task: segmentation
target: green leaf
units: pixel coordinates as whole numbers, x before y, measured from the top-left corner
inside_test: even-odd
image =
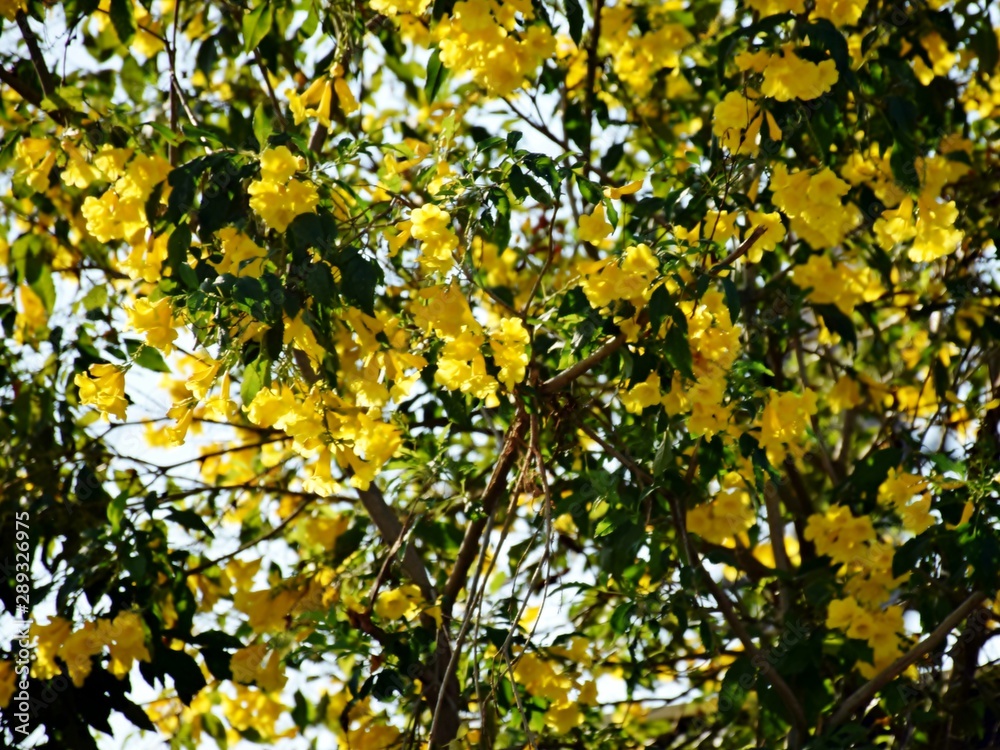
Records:
[[[121,43],[126,46],[130,44],[136,32],[136,24],[135,20],[132,0],[111,0],[109,14],[116,33]]]
[[[82,301],[84,309],[88,312],[95,309],[102,308],[108,303],[108,289],[106,285],[98,284],[91,288],[84,297]]]
[[[119,533],[124,514],[126,503],[129,498],[129,492],[122,492],[110,502],[107,508],[107,517],[111,525],[112,531],[115,535]]]
[[[350,247],[345,249],[337,263],[342,275],[341,291],[346,300],[369,315],[374,316],[374,302],[376,286],[381,282],[383,277],[381,269],[376,261],[367,259],[355,248]]]
[[[154,347],[146,345],[139,349],[138,356],[134,356],[133,361],[136,365],[155,372],[167,373],[171,370],[164,360],[160,352]]]
[[[252,52],[268,34],[273,24],[273,12],[269,0],[265,0],[262,4],[258,6],[250,13],[243,16],[244,51],[248,53]]]
[[[839,308],[834,305],[821,305],[813,304],[813,308],[821,317],[825,326],[830,330],[839,335],[844,342],[849,344],[856,349],[857,345],[857,337],[854,325],[850,317],[844,314]]]
[[[745,655],[737,658],[730,666],[723,679],[719,699],[719,712],[724,716],[735,716],[748,697],[750,692],[756,681],[756,672],[749,657]]]
[[[578,175],[577,180],[577,184],[584,199],[595,206],[603,201],[603,195],[600,185]]]
[[[424,91],[428,102],[429,103],[434,101],[447,74],[447,70],[440,60],[440,50],[435,48],[427,62]]]
[[[273,130],[271,118],[267,116],[263,102],[260,102],[255,109],[253,119],[253,131],[261,150],[266,149],[268,137],[272,134]]]
[[[41,266],[38,276],[30,283],[30,287],[42,301],[47,313],[52,314],[56,298],[56,292],[50,266],[46,264]]]
[[[606,173],[612,172],[619,164],[624,154],[624,143],[616,143],[609,148],[601,158],[601,168]]]
[[[635,610],[635,604],[631,602],[623,602],[616,607],[611,616],[610,620],[610,624],[614,632],[621,634],[627,632],[631,624],[631,620]]]
[[[201,516],[193,510],[185,509],[181,510],[174,510],[169,513],[167,518],[176,522],[183,527],[190,530],[195,530],[206,534],[210,537],[214,538],[214,534]]]
[[[256,395],[264,385],[264,378],[261,371],[262,365],[259,359],[246,366],[244,370],[240,393],[244,405],[249,405],[253,400]],[[262,366],[266,369],[266,363]]]
[[[192,656],[183,651],[163,648],[157,651],[157,659],[163,662],[163,667],[166,673],[172,677],[177,695],[184,705],[189,705],[197,693],[206,686],[207,682],[199,666]]]
[[[142,69],[138,63],[132,55],[126,55],[122,64],[121,71],[121,82],[123,88],[133,102],[138,103],[142,103],[147,87],[144,74]]]
[[[566,14],[571,38],[579,47],[582,37],[582,32],[584,19],[582,7],[578,0],[566,0]]]
[[[680,371],[683,376],[688,379],[693,379],[692,358],[686,330],[681,329],[675,322],[667,331],[665,338],[665,352],[667,359],[673,367]]]

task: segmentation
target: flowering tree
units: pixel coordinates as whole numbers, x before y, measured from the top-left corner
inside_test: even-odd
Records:
[[[0,0],[0,164],[6,169],[0,218],[0,528],[4,632],[25,631],[0,647],[0,703],[7,742],[78,750],[169,738],[172,747],[225,747],[242,740],[291,747],[618,747],[963,748],[995,746],[1000,693],[991,664],[1000,558],[1000,297],[996,259],[1000,182],[1000,48],[988,0],[738,0],[503,0],[237,1],[169,0]]]

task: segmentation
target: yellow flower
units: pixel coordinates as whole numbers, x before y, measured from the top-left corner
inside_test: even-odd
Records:
[[[22,343],[28,339],[34,339],[34,335],[44,328],[48,320],[48,314],[41,298],[27,284],[23,284],[18,287],[19,308],[15,320],[15,339]]]
[[[35,656],[31,671],[31,675],[41,680],[49,680],[60,674],[61,670],[55,660],[62,645],[71,634],[72,627],[71,623],[59,617],[53,617],[47,625],[41,625],[34,621],[30,627],[29,635],[33,640],[37,638]]]
[[[812,100],[829,91],[840,78],[834,60],[825,60],[819,63],[813,63],[799,57],[795,52],[795,44],[789,43],[782,46],[781,55],[771,55],[764,69],[764,80],[760,91],[765,95],[780,101],[789,101],[793,99]]]
[[[92,404],[101,411],[103,418],[108,419],[108,415],[113,415],[124,422],[126,415],[127,401],[124,394],[125,380],[124,369],[113,364],[95,364],[90,367],[89,374],[79,373],[74,377],[74,382],[79,389],[81,403],[87,405]]]
[[[15,147],[15,158],[12,163],[14,179],[26,183],[34,192],[45,192],[49,186],[49,174],[56,161],[58,151],[48,139],[27,137],[20,140]]]
[[[660,389],[660,378],[658,374],[652,372],[644,382],[638,383],[626,392],[619,393],[619,398],[627,411],[633,414],[640,414],[644,408],[661,403],[663,396]]]
[[[149,662],[151,657],[145,644],[145,632],[141,618],[136,612],[121,612],[111,621],[104,619],[97,621],[97,632],[100,639],[108,645],[111,657],[109,669],[118,679],[122,679],[129,674],[135,660]]]
[[[77,687],[82,687],[84,682],[92,670],[92,657],[102,652],[105,644],[95,623],[87,621],[81,629],[69,635],[62,644],[57,655],[66,663],[72,683]]]
[[[430,5],[430,0],[369,0],[370,7],[377,12],[390,17],[400,14],[405,14],[422,15]]]
[[[814,10],[810,15],[810,19],[823,18],[828,19],[838,26],[848,26],[856,24],[867,4],[867,0],[816,0]],[[797,11],[800,13],[805,11]]]
[[[69,158],[60,178],[65,184],[83,189],[88,187],[92,183],[98,181],[102,178],[101,172],[96,166],[89,164],[76,146],[65,140],[61,146]]]
[[[196,399],[200,400],[204,398],[213,385],[221,365],[221,363],[211,359],[206,362],[198,362],[195,371],[186,383],[187,390],[191,392]]]
[[[260,155],[261,179],[253,182],[248,189],[251,196],[250,207],[271,227],[280,232],[284,232],[297,215],[314,211],[319,198],[315,185],[291,178],[299,168],[299,162],[285,145],[272,149],[267,149]]]
[[[615,199],[619,199],[624,195],[631,195],[637,193],[642,187],[645,179],[644,177],[620,187],[605,187],[603,193],[606,198]]]
[[[399,588],[380,592],[373,607],[373,611],[381,618],[387,620],[393,620],[410,617],[417,611],[419,603],[423,601],[419,587],[412,584],[407,584]]]
[[[222,260],[214,266],[219,274],[232,274],[236,276],[260,277],[263,271],[263,263],[266,258],[266,251],[255,243],[251,238],[239,231],[234,227],[224,227],[217,234],[223,254]]]
[[[605,220],[605,208],[603,203],[598,203],[591,214],[581,216],[579,220],[579,230],[578,235],[581,240],[593,244],[597,244],[609,236],[613,230],[612,225]]]
[[[569,701],[555,703],[549,707],[545,714],[545,721],[546,725],[553,728],[557,732],[561,734],[566,734],[583,722],[584,718],[578,703]]]
[[[423,242],[419,259],[421,265],[431,270],[448,271],[454,263],[453,254],[459,243],[458,238],[451,228],[451,218],[448,212],[433,204],[428,204],[412,211],[410,218],[410,233],[413,238]]]
[[[713,134],[717,136],[721,145],[733,153],[754,155],[758,152],[760,130],[762,123],[759,108],[755,102],[738,91],[728,93],[713,109]]]
[[[817,413],[817,398],[815,393],[807,388],[801,395],[790,392],[780,393],[772,393],[761,417],[761,429],[760,444],[765,450],[772,465],[779,466],[786,456],[786,444],[794,453],[799,454],[804,450],[801,439],[805,434],[810,424],[810,417]]]
[[[310,117],[317,118],[322,125],[329,128],[331,124],[330,116],[333,90],[333,83],[328,77],[321,77],[312,83],[301,96],[295,93],[292,89],[288,89],[285,93],[289,100],[295,124],[299,125],[306,119]]]
[[[856,381],[848,375],[844,375],[839,378],[834,386],[829,393],[827,399],[827,403],[830,407],[832,412],[835,414],[858,405],[861,401],[860,389]]]
[[[490,345],[493,352],[494,360],[500,368],[497,379],[506,386],[509,391],[515,384],[524,380],[526,367],[530,359],[525,348],[530,342],[529,336],[520,319],[511,317],[501,319],[499,326],[490,335]]]
[[[147,344],[156,348],[168,355],[173,349],[173,342],[177,337],[177,333],[174,329],[174,325],[171,302],[165,297],[151,303],[149,298],[138,299],[133,308],[125,307],[131,327],[140,333],[145,333]]]

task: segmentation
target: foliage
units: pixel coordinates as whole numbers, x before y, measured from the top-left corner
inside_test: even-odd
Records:
[[[424,0],[203,2],[199,0],[0,0],[0,165],[7,175],[0,213],[0,536],[7,559],[0,585],[6,620],[16,612],[18,513],[30,514],[33,735],[44,748],[111,746],[98,733],[159,733],[177,748],[252,742],[303,747],[460,747],[973,748],[995,743],[1000,693],[989,659],[1000,563],[1000,304],[996,260],[1000,182],[1000,48],[988,2],[857,0],[593,0]],[[14,650],[0,660],[0,706],[12,703]],[[22,742],[9,710],[2,729]]]

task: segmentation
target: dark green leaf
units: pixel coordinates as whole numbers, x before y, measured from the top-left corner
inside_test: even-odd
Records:
[[[114,29],[119,39],[123,45],[129,45],[133,38],[136,32],[136,24],[135,20],[132,0],[111,0],[110,5],[109,13]]]

